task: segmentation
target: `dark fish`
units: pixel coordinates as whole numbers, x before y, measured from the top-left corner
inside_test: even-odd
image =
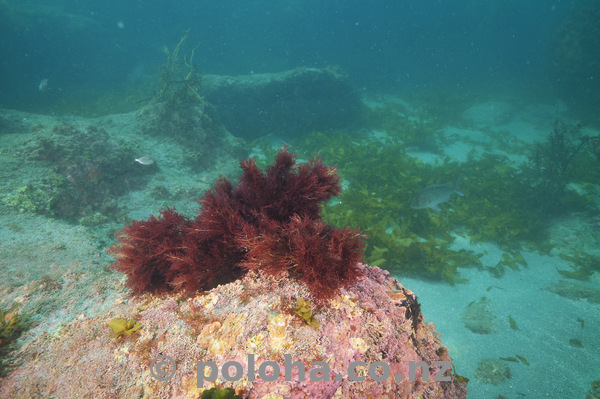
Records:
[[[410,204],[411,208],[418,209],[430,208],[435,210],[440,211],[439,205],[440,203],[449,201],[452,193],[456,193],[463,197],[464,195],[460,190],[460,182],[461,178],[460,176],[455,184],[450,183],[430,185],[422,190],[415,196]]]
[[[569,341],[570,345],[576,347],[583,348],[583,346],[582,342],[578,339],[570,339]]]

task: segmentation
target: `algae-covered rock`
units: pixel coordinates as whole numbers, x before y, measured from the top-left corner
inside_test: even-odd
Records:
[[[360,114],[361,103],[359,97],[350,84],[347,76],[333,69],[298,68],[293,70],[279,73],[257,74],[234,76],[203,75],[200,92],[208,102],[216,106],[218,116],[227,129],[236,136],[251,139],[270,134],[290,136],[320,130],[336,129],[346,127],[355,122]]]
[[[472,331],[479,334],[490,334],[495,332],[494,321],[494,316],[490,308],[491,304],[486,297],[483,297],[476,301],[472,301],[468,306],[462,316],[462,321],[465,326]]]
[[[238,280],[192,297],[147,295],[119,305],[118,312],[128,320],[135,318],[145,328],[116,340],[106,333],[106,324],[113,315],[102,318],[80,318],[65,326],[59,336],[42,335],[19,353],[23,360],[0,385],[0,397],[60,397],[64,399],[90,397],[198,398],[213,387],[217,391],[229,388],[244,399],[283,398],[466,398],[466,381],[450,370],[442,374],[450,381],[434,381],[434,375],[441,370],[436,361],[451,362],[448,351],[442,344],[433,324],[425,324],[415,295],[381,269],[360,264],[364,274],[356,284],[342,290],[329,304],[313,308],[313,316],[321,325],[320,329],[310,326],[295,313],[299,297],[312,302],[314,297],[306,286],[288,277],[269,277],[252,272]],[[203,378],[197,386],[197,362],[214,363],[219,375],[218,379]],[[368,376],[368,367],[376,362],[388,364],[390,377],[378,381]],[[224,365],[233,362],[241,366],[228,368],[230,377],[239,374],[239,378],[224,380]],[[261,365],[267,361],[279,366],[280,372],[274,373]],[[159,359],[164,369],[150,369],[152,359]],[[294,362],[289,375],[286,369],[286,358]],[[411,362],[423,362],[424,368],[414,366],[411,378]],[[349,368],[353,369],[358,380],[349,379]],[[210,376],[209,366],[201,368],[204,376]],[[305,369],[305,378],[300,378],[300,365]],[[169,368],[169,361],[176,363],[176,369]],[[158,380],[163,372],[169,379]],[[324,371],[322,375],[315,374],[314,370]]]
[[[169,137],[185,145],[184,155],[187,163],[194,171],[203,171],[213,166],[218,161],[221,154],[227,153],[236,158],[245,156],[246,151],[242,140],[234,136],[221,124],[213,106],[205,102],[191,101],[163,101],[155,99],[149,104],[139,109],[136,113],[136,123],[135,128],[142,133],[152,136],[158,136]]]
[[[586,397],[586,399],[600,399],[600,379],[596,379],[598,380],[593,381],[591,385],[591,389]]]
[[[560,281],[544,289],[561,296],[574,300],[581,300],[585,299],[591,303],[600,303],[600,290],[591,286],[564,280],[560,280]]]
[[[475,373],[475,377],[485,384],[499,385],[500,384],[511,378],[510,368],[505,362],[500,359],[494,358],[485,358],[480,361]]]

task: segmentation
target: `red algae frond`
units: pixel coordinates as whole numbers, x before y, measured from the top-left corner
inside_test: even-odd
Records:
[[[357,264],[361,261],[364,248],[362,237],[358,230],[333,228],[321,220],[320,212],[322,204],[341,192],[337,168],[323,165],[320,159],[314,158],[303,164],[296,164],[296,157],[284,147],[279,151],[274,164],[261,171],[252,159],[241,161],[242,174],[236,186],[222,177],[199,201],[202,206],[201,212],[193,221],[170,209],[161,212],[159,217],[152,216],[146,221],[135,221],[116,234],[120,241],[109,250],[116,258],[114,268],[128,274],[128,285],[136,296],[144,292],[163,293],[177,291],[196,292],[235,280],[250,270],[259,270],[271,275],[290,275],[306,284],[317,300],[329,300],[343,287],[353,284],[361,274]]]

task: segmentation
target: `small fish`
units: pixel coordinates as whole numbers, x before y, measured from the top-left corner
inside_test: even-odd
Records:
[[[454,185],[450,183],[430,185],[419,192],[413,199],[410,205],[412,209],[419,209],[430,208],[441,212],[439,205],[440,203],[449,201],[452,193],[456,193],[463,197],[464,195],[460,189],[460,183],[461,177],[459,177]]]
[[[47,79],[42,79],[38,86],[38,90],[42,92],[46,91],[48,88],[49,79],[45,78]]]
[[[149,157],[145,156],[142,156],[142,157],[135,159],[135,161],[143,165],[152,165],[154,162],[154,160]]]
[[[581,340],[577,339],[570,339],[569,341],[570,345],[576,347],[583,348],[583,344],[582,344]]]

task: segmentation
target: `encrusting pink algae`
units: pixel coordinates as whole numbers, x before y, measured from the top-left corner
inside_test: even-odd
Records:
[[[159,297],[148,294],[118,305],[113,311],[121,317],[139,322],[143,327],[133,334],[116,338],[108,325],[113,317],[77,320],[65,326],[57,336],[40,336],[29,358],[2,381],[1,396],[16,398],[52,397],[71,398],[200,398],[204,389],[232,387],[240,397],[253,399],[304,398],[466,398],[466,383],[453,376],[452,370],[444,372],[452,380],[444,382],[433,381],[438,368],[433,361],[450,361],[447,349],[442,345],[432,323],[424,324],[415,295],[379,268],[358,264],[365,274],[353,285],[345,289],[325,307],[315,309],[314,314],[321,326],[317,328],[308,325],[294,311],[298,298],[312,299],[311,293],[302,283],[284,276],[278,278],[251,272],[238,280],[186,299],[175,297]],[[347,367],[354,361],[364,361],[366,366],[379,361],[388,363],[392,376],[402,374],[401,382],[391,378],[378,382],[368,377],[366,367],[356,367],[356,376],[366,375],[364,381],[351,381],[348,377]],[[175,374],[167,381],[156,380],[150,373],[150,361],[160,354],[170,357],[178,365]],[[220,377],[197,388],[196,365],[198,361],[217,363]],[[274,382],[259,379],[258,367],[265,361],[278,362],[282,373]],[[284,373],[285,354],[306,365],[306,379],[298,380],[298,369],[294,367],[291,381],[286,381]],[[243,366],[243,374],[237,382],[224,381],[221,370],[226,361],[237,361]],[[326,362],[330,370],[324,381],[309,381],[310,363],[315,361]],[[418,366],[415,381],[409,381],[409,365],[411,361],[429,364],[428,382]],[[254,355],[254,381],[248,380],[248,355]],[[342,374],[341,382],[334,379],[337,373]]]

